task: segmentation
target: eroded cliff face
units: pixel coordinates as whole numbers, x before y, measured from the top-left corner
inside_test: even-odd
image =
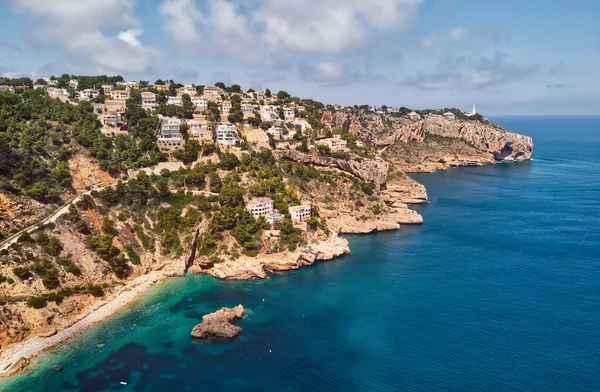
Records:
[[[285,149],[283,150],[276,150],[274,153],[277,157],[303,164],[334,168],[347,172],[360,179],[366,182],[378,185],[384,185],[387,181],[387,176],[389,169],[389,163],[382,159],[378,158],[375,159],[347,160],[336,159],[317,154],[307,154],[291,149]]]
[[[376,149],[380,150],[382,157],[396,167],[404,171],[431,171],[456,166],[484,165],[501,161],[519,161],[532,159],[533,142],[530,137],[510,132],[494,124],[481,122],[475,119],[449,119],[439,115],[427,115],[423,118],[410,119],[405,117],[387,114],[364,113],[351,113],[323,111],[322,121],[332,127],[346,130]],[[449,140],[434,139],[430,136],[440,136]]]
[[[533,142],[531,137],[510,132],[494,124],[483,124],[477,121],[451,120],[438,116],[427,116],[422,122],[422,129],[426,133],[447,137],[462,139],[467,143],[485,152],[491,153],[496,161],[518,161],[531,159],[533,148]]]
[[[362,113],[358,114],[350,113],[324,111],[322,115],[322,122],[334,128],[344,129],[371,145],[377,147],[384,147],[393,144],[396,140],[411,141],[422,141],[425,135],[420,122],[407,120],[402,118],[381,114],[370,114]]]

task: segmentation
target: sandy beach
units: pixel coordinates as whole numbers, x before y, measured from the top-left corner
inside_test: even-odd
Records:
[[[53,347],[87,330],[94,325],[105,320],[136,300],[153,285],[170,276],[174,276],[174,273],[158,272],[153,272],[136,278],[116,292],[109,298],[96,304],[93,309],[79,317],[52,336],[46,337],[37,336],[17,344],[0,355],[0,376],[9,376],[23,369],[32,358]]]

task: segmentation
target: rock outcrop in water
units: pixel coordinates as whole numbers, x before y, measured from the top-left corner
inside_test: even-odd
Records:
[[[191,336],[198,339],[211,341],[216,340],[230,340],[236,338],[241,334],[242,330],[239,326],[234,325],[233,322],[244,317],[245,311],[242,305],[239,305],[234,308],[228,308],[224,307],[217,311],[203,316],[202,319],[202,323],[195,326],[191,332]]]

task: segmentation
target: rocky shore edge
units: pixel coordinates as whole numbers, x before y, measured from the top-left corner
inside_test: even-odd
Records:
[[[76,318],[59,330],[54,330],[49,333],[41,334],[13,345],[0,355],[0,376],[5,377],[13,375],[23,371],[30,363],[32,359],[46,351],[75,337],[116,314],[142,297],[149,288],[169,277],[180,276],[184,275],[183,267],[179,270],[157,271],[137,277],[117,291],[108,298],[96,304],[89,310]],[[299,247],[297,251],[271,255],[260,255],[254,258],[247,257],[217,265],[210,270],[203,270],[193,267],[190,271],[198,273],[205,273],[221,279],[245,280],[258,278],[262,279],[266,278],[268,273],[298,269],[303,266],[311,265],[320,260],[329,260],[342,255],[350,253],[348,241],[334,234],[327,240]]]
[[[110,297],[98,303],[91,309],[72,321],[61,330],[46,334],[42,334],[16,344],[5,351],[0,355],[0,376],[10,376],[24,370],[32,359],[45,351],[66,341],[88,330],[93,326],[104,321],[137,300],[151,287],[160,282],[165,278],[179,275],[179,271],[170,271],[168,272],[153,272],[136,278],[124,286]]]

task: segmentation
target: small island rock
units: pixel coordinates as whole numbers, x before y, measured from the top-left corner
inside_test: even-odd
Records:
[[[216,312],[204,315],[202,318],[202,322],[194,327],[191,333],[192,337],[204,340],[226,340],[233,339],[240,335],[243,329],[231,323],[234,321],[240,319],[244,316],[245,311],[242,305],[239,305],[234,308],[228,308],[224,307]]]

